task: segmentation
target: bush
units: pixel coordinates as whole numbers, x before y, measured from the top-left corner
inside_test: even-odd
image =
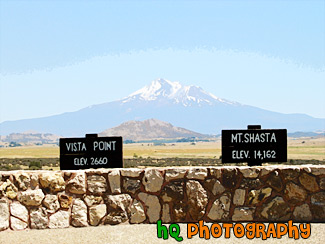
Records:
[[[31,166],[30,168],[29,166],[29,170],[41,170],[41,168],[35,166]]]
[[[29,169],[33,170],[38,169],[42,169],[41,163],[39,162],[33,161],[29,163]]]

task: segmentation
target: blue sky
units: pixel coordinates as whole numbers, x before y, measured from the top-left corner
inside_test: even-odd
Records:
[[[219,97],[262,108],[284,113],[305,113],[315,117],[325,118],[325,12],[325,1],[6,1],[0,0],[0,96],[1,108],[0,121],[39,117],[77,110],[90,105],[117,100],[148,84],[156,78],[164,78],[187,85],[197,85]]]

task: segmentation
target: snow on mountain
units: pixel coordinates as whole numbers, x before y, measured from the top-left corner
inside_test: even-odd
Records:
[[[127,103],[132,101],[139,100],[151,102],[153,101],[166,102],[170,102],[174,104],[182,104],[183,106],[187,106],[200,105],[198,106],[207,105],[212,105],[218,103],[225,103],[234,105],[239,103],[231,102],[224,99],[219,98],[212,94],[205,91],[201,88],[197,86],[184,86],[177,82],[172,82],[168,80],[162,79],[158,79],[151,82],[151,84],[146,86],[135,92],[131,94],[127,97],[122,100],[122,103]]]
[[[260,124],[264,128],[286,128],[289,132],[302,131],[306,132],[311,131],[324,130],[325,119],[314,118],[304,114],[284,114],[266,110],[257,107],[245,105],[225,100],[215,96],[197,86],[184,86],[177,82],[173,82],[163,79],[158,79],[153,81],[148,85],[126,97],[117,101],[113,101],[84,108],[78,111],[65,113],[48,117],[13,121],[6,121],[0,124],[0,135],[7,135],[11,133],[17,133],[29,130],[33,130],[65,136],[83,136],[87,133],[97,133],[116,126],[126,121],[135,120],[145,120],[151,118],[155,118],[162,121],[167,121],[180,127],[206,134],[220,134],[222,129],[241,129],[246,128],[250,124]]]

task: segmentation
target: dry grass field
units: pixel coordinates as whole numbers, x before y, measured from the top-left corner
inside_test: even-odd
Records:
[[[130,144],[124,145],[124,158],[131,158],[135,156],[146,158],[148,157],[155,158],[168,158],[172,157],[187,158],[219,158],[221,154],[221,142],[198,142],[194,145],[188,142],[184,143],[169,143],[162,145],[155,146],[151,144],[144,144],[140,143]]]
[[[59,156],[59,147],[55,145],[45,145],[41,146],[30,146],[14,147],[10,147],[0,148],[0,158],[58,158]]]
[[[321,138],[306,138],[292,139],[292,138],[288,140],[288,159],[307,159],[312,160],[310,159],[321,160],[325,161],[325,138],[323,137]]]
[[[215,142],[198,142],[194,145],[188,142],[184,143],[174,143],[176,144],[169,143],[156,146],[152,144],[144,143],[125,144],[123,147],[123,152],[124,158],[132,158],[136,157],[149,158],[176,158],[174,157],[183,158],[219,158],[221,154],[221,141]],[[317,160],[325,161],[325,138],[300,138],[298,139],[288,138],[288,159]],[[0,158],[59,158],[59,147],[54,145],[44,145],[42,146],[29,146],[0,148]]]

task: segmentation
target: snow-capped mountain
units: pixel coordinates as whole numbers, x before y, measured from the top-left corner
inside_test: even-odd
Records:
[[[0,124],[0,135],[7,135],[11,133],[18,133],[30,130],[40,131],[39,132],[56,134],[62,136],[83,136],[87,133],[98,133],[109,128],[115,127],[126,121],[135,120],[144,120],[152,118],[171,123],[176,126],[200,133],[205,134],[220,134],[222,129],[245,129],[250,124],[259,124],[265,129],[270,128],[274,129],[281,128],[288,129],[288,132],[292,132],[301,131],[305,132],[312,131],[325,131],[325,119],[319,119],[303,114],[284,114],[261,109],[256,107],[241,104],[222,99],[205,91],[201,88],[196,86],[184,86],[177,82],[173,82],[162,79],[157,79],[141,89],[120,100],[90,106],[75,112],[69,112],[53,116],[41,118],[12,121],[7,121]]]
[[[158,79],[151,82],[151,84],[146,86],[131,94],[121,101],[124,103],[135,101],[143,101],[152,102],[152,101],[168,103],[176,104],[180,104],[184,106],[188,106],[199,105],[197,106],[212,105],[218,103],[238,104],[239,103],[232,102],[219,98],[212,94],[205,91],[201,88],[197,86],[184,86],[177,82],[172,82],[168,80],[162,79]]]

